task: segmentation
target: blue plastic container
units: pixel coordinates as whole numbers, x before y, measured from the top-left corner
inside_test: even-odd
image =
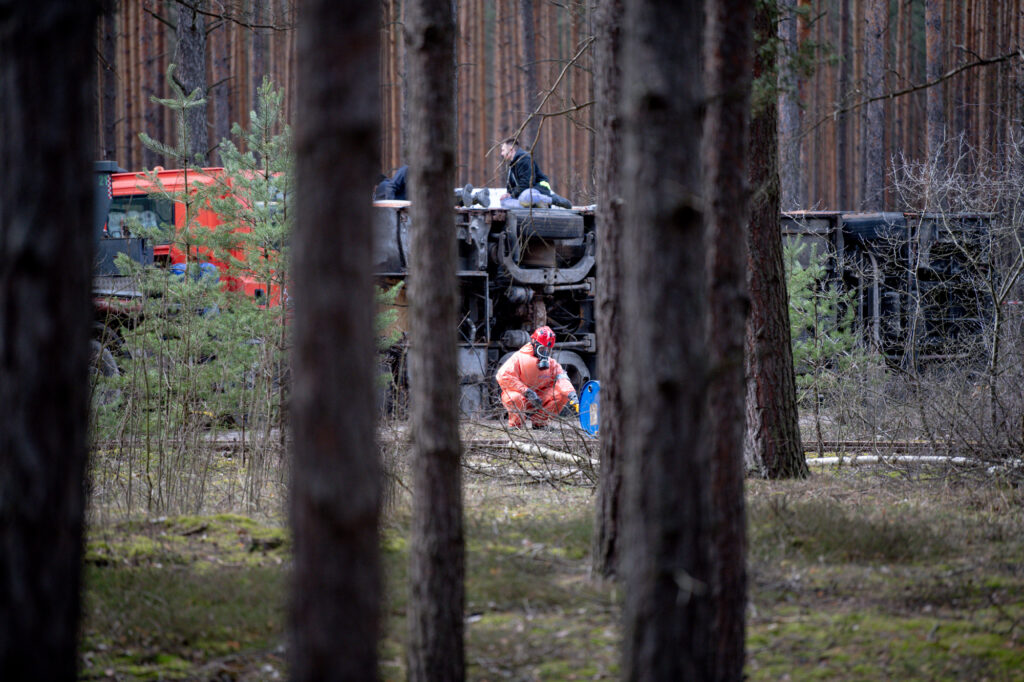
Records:
[[[599,431],[599,398],[600,384],[598,380],[587,381],[581,390],[580,397],[580,404],[579,421],[581,428],[589,434],[596,437]]]

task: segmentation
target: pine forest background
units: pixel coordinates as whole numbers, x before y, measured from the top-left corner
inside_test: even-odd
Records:
[[[893,193],[870,196],[871,173],[888,172],[895,155],[918,161],[929,154],[926,136],[929,95],[941,104],[941,125],[951,157],[964,148],[998,157],[1011,136],[1021,132],[1024,94],[1024,57],[1019,53],[1024,20],[1020,3],[990,0],[782,0],[778,35],[790,58],[782,60],[782,93],[778,96],[783,209],[895,209]],[[456,109],[458,118],[457,178],[460,184],[500,186],[504,183],[497,143],[520,129],[526,147],[536,138],[536,157],[559,191],[581,204],[595,201],[592,51],[594,2],[535,0],[458,0]],[[167,96],[166,67],[177,59],[175,24],[180,4],[172,0],[124,0],[100,23],[97,138],[100,154],[131,170],[166,164],[137,140],[143,130],[156,139],[172,139],[174,123],[168,110],[150,99]],[[285,90],[287,111],[294,113],[295,0],[239,0],[198,3],[204,20],[209,164],[219,164],[215,144],[228,136],[232,122],[246,122],[258,86],[266,74]],[[388,172],[409,160],[404,152],[406,55],[402,35],[404,1],[381,0],[381,171]],[[884,168],[877,167],[880,143]],[[934,31],[929,51],[928,26]]]

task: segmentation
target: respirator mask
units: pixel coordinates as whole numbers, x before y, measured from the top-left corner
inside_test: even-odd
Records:
[[[550,365],[551,349],[550,347],[534,342],[534,350],[535,354],[538,359],[538,368],[542,370],[548,369]]]

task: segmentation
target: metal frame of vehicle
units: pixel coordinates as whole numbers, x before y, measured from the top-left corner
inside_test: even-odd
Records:
[[[883,353],[890,363],[907,368],[917,367],[919,363],[958,357],[963,341],[980,335],[993,314],[993,302],[977,285],[976,278],[989,276],[987,251],[990,247],[990,218],[980,214],[950,214],[879,212],[799,211],[782,214],[783,237],[817,245],[819,254],[824,258],[830,284],[845,292],[854,292],[857,325],[864,342]]]
[[[597,345],[594,313],[596,235],[594,209],[482,208],[458,208],[454,210],[453,234],[458,244],[458,275],[460,286],[459,362],[462,412],[478,416],[496,408],[494,373],[504,358],[529,341],[532,330],[546,323],[557,333],[555,356],[578,389],[597,373]],[[402,281],[407,275],[408,234],[411,227],[411,216],[406,207],[380,206],[375,211],[375,270],[382,282]],[[405,328],[400,318],[398,328]]]

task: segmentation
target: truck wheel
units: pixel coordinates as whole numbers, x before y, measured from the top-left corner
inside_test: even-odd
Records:
[[[120,375],[116,361],[110,350],[104,346],[96,339],[91,339],[90,374],[93,378],[90,382],[92,394],[91,399],[94,405],[105,406],[116,403],[121,396],[121,392],[118,388],[100,384],[97,380],[100,377],[111,377]]]
[[[536,237],[547,239],[577,239],[582,237],[584,233],[583,220],[581,215],[561,210],[543,209],[516,209],[510,212],[515,216],[519,237],[525,239]]]
[[[99,340],[91,339],[90,371],[95,374],[107,377],[112,376],[118,376],[120,372],[115,359],[113,355],[109,349],[100,344]]]
[[[555,358],[564,369],[570,381],[573,385],[578,394],[581,391],[583,386],[591,379],[591,374],[587,365],[581,356],[573,351],[561,350],[555,350]]]

